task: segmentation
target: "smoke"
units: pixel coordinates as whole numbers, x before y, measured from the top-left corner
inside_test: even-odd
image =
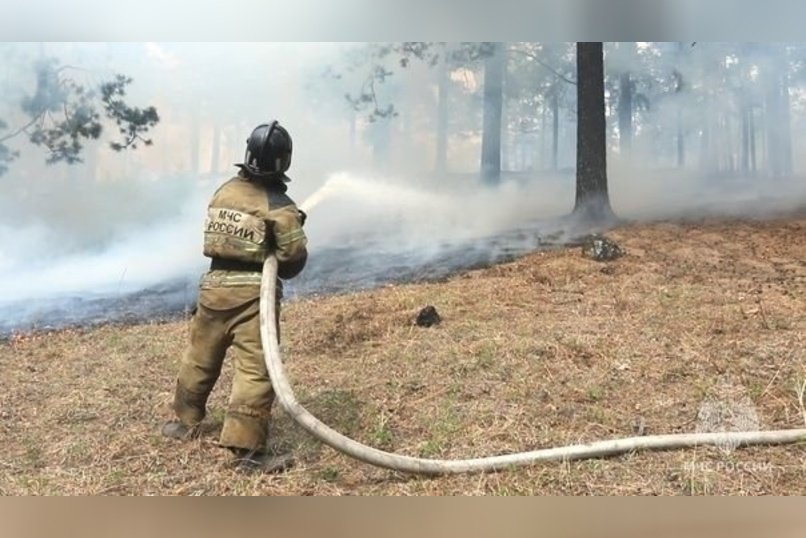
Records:
[[[152,134],[155,146],[123,154],[111,152],[104,141],[86,146],[81,166],[45,166],[43,153],[17,138],[11,147],[21,153],[1,178],[4,194],[0,201],[0,333],[17,328],[131,318],[142,319],[184,310],[194,302],[196,282],[207,262],[200,253],[205,206],[213,190],[236,171],[231,165],[242,160],[245,138],[255,125],[275,117],[292,132],[295,149],[288,192],[310,215],[306,226],[312,258],[302,276],[288,283],[287,295],[353,290],[389,281],[439,277],[461,269],[507,259],[540,248],[549,248],[578,233],[559,219],[574,207],[575,87],[522,54],[510,53],[505,88],[502,184],[485,188],[478,183],[483,72],[481,62],[455,68],[447,79],[448,143],[447,172],[435,173],[439,70],[415,61],[401,70],[393,57],[384,59],[394,74],[373,88],[380,107],[393,102],[399,116],[370,123],[365,112],[349,107],[344,93],[356,94],[367,73],[349,64],[347,51],[363,44],[0,44],[8,60],[0,72],[0,117],[12,130],[25,122],[18,105],[33,88],[32,63],[42,56],[55,56],[81,82],[91,86],[119,71],[133,77],[129,97],[136,106],[156,105],[162,119]],[[806,120],[806,96],[799,84],[798,45],[682,44],[638,44],[630,54],[607,49],[609,185],[613,208],[621,217],[641,220],[712,215],[766,217],[806,206],[806,182],[802,177]],[[618,116],[618,74],[631,71],[635,88],[631,153],[621,150]],[[786,96],[789,101],[790,150],[769,151],[785,141],[785,128],[770,128],[770,110],[781,116]],[[570,46],[555,44],[551,54],[536,48],[558,72],[573,77],[573,69],[556,67],[572,58]],[[553,170],[552,108],[544,93],[558,83],[557,170]],[[748,154],[750,140],[742,134],[752,119],[755,131],[753,161]],[[786,95],[770,90],[783,87],[782,69],[788,73]],[[686,161],[678,164],[678,134],[681,138]],[[675,71],[682,76],[684,91],[675,92]]]
[[[113,245],[99,252],[79,252],[55,258],[47,256],[46,237],[51,234],[40,229],[4,230],[4,236],[33,238],[35,242],[26,244],[27,248],[21,248],[17,243],[16,249],[1,253],[7,260],[6,265],[0,268],[0,294],[4,301],[31,300],[72,295],[93,296],[127,293],[158,283],[187,276],[189,270],[200,267],[198,254],[201,248],[200,231],[200,200],[194,200],[193,211],[180,211],[176,217],[157,222],[155,226],[145,231],[138,229],[122,234]]]
[[[568,210],[573,194],[566,184],[547,180],[540,184],[506,181],[496,189],[479,188],[455,190],[436,187],[431,189],[408,185],[403,180],[379,177],[362,177],[343,172],[334,175],[318,190],[300,204],[302,209],[313,214],[309,225],[310,235],[326,244],[334,244],[349,238],[371,235],[388,238],[390,246],[425,247],[433,243],[463,240],[486,236],[515,228],[533,220],[558,217]]]
[[[201,225],[209,189],[199,188],[165,216],[138,222],[112,234],[92,247],[75,247],[76,241],[69,241],[69,228],[64,228],[66,243],[73,243],[71,248],[51,248],[50,244],[58,244],[60,231],[40,223],[23,226],[4,225],[0,230],[0,317],[0,335],[13,329],[36,327],[43,328],[127,318],[145,319],[186,309],[194,297],[192,281],[197,279],[204,263],[199,254],[201,250]],[[118,204],[125,204],[126,200],[118,200]]]

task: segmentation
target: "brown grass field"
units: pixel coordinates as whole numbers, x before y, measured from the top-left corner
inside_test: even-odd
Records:
[[[327,424],[366,444],[401,453],[426,457],[466,458],[633,435],[696,431],[702,404],[715,398],[752,406],[763,429],[804,427],[803,391],[806,386],[806,217],[772,221],[707,221],[626,225],[607,234],[627,249],[626,257],[604,264],[584,259],[577,248],[533,254],[514,262],[461,274],[445,282],[389,286],[369,292],[300,300],[285,305],[283,312],[283,346],[287,368],[300,401]],[[2,388],[0,392],[0,494],[115,495],[363,495],[806,494],[806,445],[727,450],[712,448],[633,454],[606,459],[542,464],[495,473],[424,478],[408,476],[357,463],[310,439],[276,407],[271,442],[294,449],[299,463],[285,474],[244,473],[231,468],[228,453],[215,445],[227,400],[231,372],[227,367],[210,401],[207,431],[200,439],[181,444],[161,438],[158,428],[168,418],[177,363],[189,334],[185,322],[103,327],[17,335],[0,345]],[[436,306],[444,322],[428,330],[412,325],[418,310],[429,303]]]

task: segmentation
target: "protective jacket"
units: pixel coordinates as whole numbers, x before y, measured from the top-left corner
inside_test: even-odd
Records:
[[[303,216],[294,203],[286,194],[286,186],[282,179],[249,178],[244,175],[237,175],[222,185],[216,192],[210,201],[204,227],[204,255],[212,258],[210,271],[202,277],[200,300],[206,306],[217,310],[232,308],[258,296],[262,264],[269,253],[274,253],[279,263],[279,276],[284,279],[293,278],[304,268],[307,258],[307,241],[303,228]]]
[[[238,175],[226,182],[217,190],[209,204],[204,233],[204,253],[207,257],[262,264],[269,252],[274,251],[281,265],[298,261],[305,256],[306,239],[302,226],[302,217],[294,202],[285,194],[287,186],[279,179],[269,181],[259,178],[251,179]]]

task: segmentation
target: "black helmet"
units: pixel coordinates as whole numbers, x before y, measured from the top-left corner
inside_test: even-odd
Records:
[[[257,126],[247,140],[247,146],[243,166],[250,174],[258,176],[282,175],[290,166],[292,150],[292,140],[286,129],[279,125],[276,120]]]

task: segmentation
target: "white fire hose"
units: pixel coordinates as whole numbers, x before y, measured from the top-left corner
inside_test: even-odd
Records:
[[[786,430],[674,434],[631,437],[543,449],[526,452],[470,459],[454,460],[425,459],[386,452],[360,443],[337,432],[316,418],[297,401],[285,373],[281,357],[275,320],[276,314],[275,300],[277,272],[277,259],[270,255],[264,263],[261,287],[260,308],[261,335],[266,365],[279,403],[295,422],[321,442],[353,458],[372,465],[406,473],[433,475],[456,473],[496,471],[543,461],[563,461],[607,457],[640,450],[665,450],[687,448],[706,445],[738,447],[756,445],[770,445],[806,442],[806,429],[790,429]]]

